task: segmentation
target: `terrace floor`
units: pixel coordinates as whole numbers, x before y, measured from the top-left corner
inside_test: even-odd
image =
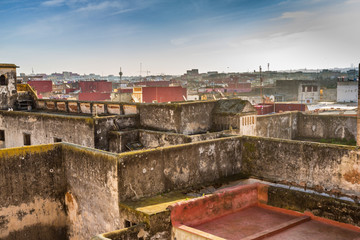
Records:
[[[215,237],[219,237],[221,239],[236,240],[240,239],[245,240],[266,239],[277,240],[283,239],[292,240],[314,239],[319,240],[338,240],[355,239],[360,240],[360,232],[332,224],[325,223],[320,220],[312,220],[310,216],[298,214],[290,214],[277,208],[256,206],[245,208],[245,209],[216,219],[196,226],[190,226],[192,228],[214,236],[212,239],[219,239]]]

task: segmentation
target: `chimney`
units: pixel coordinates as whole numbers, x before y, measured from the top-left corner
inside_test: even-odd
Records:
[[[359,65],[359,71],[358,75],[359,73],[358,84],[358,101],[357,118],[357,134],[356,138],[357,146],[360,146],[360,106],[359,108],[360,104],[360,90],[359,92],[360,88],[360,63]]]

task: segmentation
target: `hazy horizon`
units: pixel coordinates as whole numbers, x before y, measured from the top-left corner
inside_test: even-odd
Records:
[[[148,0],[25,0],[4,0],[0,2],[1,10],[1,53],[0,62],[13,63],[20,66],[19,72],[31,73],[33,67],[35,72],[49,74],[54,72],[71,71],[81,74],[118,75],[120,66],[125,76],[138,76],[141,62],[144,76],[148,70],[150,75],[158,75],[162,73],[170,75],[180,75],[193,68],[198,69],[202,72],[214,71],[223,72],[251,72],[258,69],[260,64],[265,72],[270,62],[270,70],[349,68],[353,64],[357,68],[360,52],[357,42],[360,32],[356,29],[357,11],[360,7],[360,0],[276,0],[272,1],[230,0],[217,1],[213,0],[182,1]]]

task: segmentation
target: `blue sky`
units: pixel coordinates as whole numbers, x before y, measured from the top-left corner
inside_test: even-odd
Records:
[[[358,64],[360,54],[359,39],[360,31],[356,24],[360,22],[357,11],[360,7],[360,0],[214,0],[27,0],[0,0],[0,62],[10,62],[20,66],[19,72],[30,73],[32,68],[37,72],[47,73],[66,71],[72,71],[80,73],[117,74],[121,65],[124,75],[139,75],[140,62],[144,71],[148,70],[152,74],[182,74],[188,69],[197,68],[202,72],[214,70],[219,71],[252,71],[261,65],[265,67],[269,62],[271,70],[282,70],[286,69],[348,67],[352,64]]]

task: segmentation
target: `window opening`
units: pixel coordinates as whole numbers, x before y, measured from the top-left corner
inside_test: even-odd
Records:
[[[0,85],[7,85],[6,80],[6,79],[5,75],[1,75],[0,78]]]
[[[27,146],[31,145],[31,135],[29,134],[24,133],[24,145]]]
[[[0,130],[0,141],[5,141],[5,131],[4,130]]]

